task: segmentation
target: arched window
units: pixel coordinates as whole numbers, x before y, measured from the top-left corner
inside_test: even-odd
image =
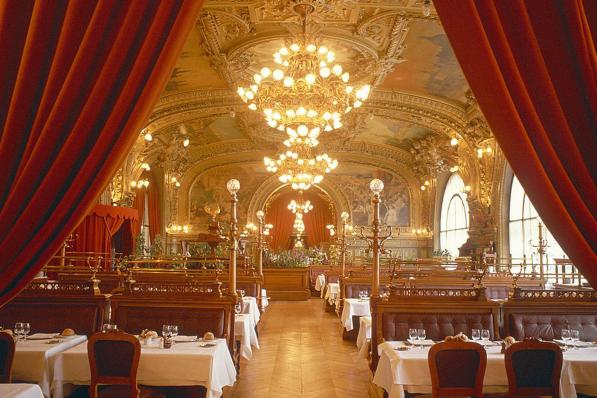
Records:
[[[443,250],[448,250],[452,256],[457,257],[459,253],[458,249],[465,243],[468,238],[469,216],[469,211],[467,201],[467,195],[465,189],[465,185],[461,177],[457,174],[452,174],[448,181],[444,192],[441,209],[440,228],[440,248]]]
[[[509,219],[509,243],[510,253],[513,259],[522,259],[525,255],[528,263],[538,264],[539,262],[536,246],[538,242],[538,224],[541,220],[536,211],[533,205],[526,194],[518,179],[514,176],[512,182],[510,194]],[[565,254],[550,232],[544,226],[543,231],[543,236],[547,241],[549,245],[546,250],[548,263],[553,263],[553,258],[564,258]]]

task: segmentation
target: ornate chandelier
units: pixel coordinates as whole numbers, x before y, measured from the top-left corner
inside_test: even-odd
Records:
[[[297,213],[295,219],[293,226],[293,229],[297,231],[299,235],[305,230],[305,226],[303,220],[303,214],[301,213]]]
[[[303,203],[300,199],[297,203],[294,199],[289,203],[288,208],[293,214],[299,214],[297,213],[306,214],[313,209],[313,206],[309,200]]]
[[[237,92],[244,102],[248,104],[249,109],[263,113],[268,125],[281,131],[285,131],[291,139],[301,138],[313,146],[317,146],[317,138],[322,131],[330,131],[342,127],[342,116],[355,108],[360,107],[369,95],[371,85],[367,84],[357,88],[349,84],[350,76],[335,60],[335,54],[326,47],[321,45],[316,40],[308,39],[305,35],[274,53],[274,62],[280,66],[272,70],[266,66],[253,76],[254,83],[247,87],[238,87]]]
[[[296,145],[284,153],[280,154],[276,160],[266,157],[264,159],[264,163],[268,172],[280,174],[278,178],[280,182],[289,184],[293,189],[303,191],[308,189],[314,184],[320,183],[323,179],[325,174],[330,172],[338,166],[338,161],[332,158],[326,153],[316,155],[312,155],[311,146],[305,144],[301,145]]]

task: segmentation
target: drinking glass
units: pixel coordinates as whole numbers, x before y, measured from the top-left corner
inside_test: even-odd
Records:
[[[575,347],[577,342],[579,342],[580,338],[580,331],[578,330],[570,330],[570,339],[572,343],[572,346]]]
[[[487,329],[482,329],[481,332],[481,339],[485,342],[489,341],[490,339],[490,331]]]
[[[422,349],[423,348],[423,344],[422,341],[426,339],[426,330],[424,329],[417,329],[417,337],[420,342],[421,340],[421,344],[420,348]]]
[[[240,289],[239,292],[241,296],[241,298],[244,298],[245,296],[245,291],[244,289]]]
[[[18,341],[22,339],[22,336],[24,332],[23,329],[24,327],[22,322],[17,322],[15,323],[14,332],[16,336],[16,340]]]
[[[162,336],[166,339],[170,339],[172,336],[172,332],[171,325],[163,325],[162,330]]]
[[[471,332],[471,339],[472,337],[473,341],[477,341],[480,340],[481,336],[480,331],[479,329],[472,329]]]
[[[242,306],[240,302],[239,302],[235,304],[235,313],[236,315],[240,315],[242,311]]]
[[[363,300],[364,294],[363,296],[363,291],[359,291],[359,299],[362,300]]]
[[[368,297],[368,293],[370,293],[366,290],[364,291],[363,292],[363,299],[367,299]]]
[[[178,334],[178,326],[176,325],[171,325],[170,328],[170,332],[174,340]]]
[[[562,329],[561,333],[561,337],[564,342],[565,347],[567,347],[569,341],[571,336],[570,332],[572,332],[568,329]]]
[[[409,330],[409,341],[414,345],[412,346],[416,346],[417,334],[417,329],[412,328],[410,329]]]
[[[30,324],[28,323],[22,323],[23,327],[23,339],[26,340],[27,340],[27,336],[30,332]]]

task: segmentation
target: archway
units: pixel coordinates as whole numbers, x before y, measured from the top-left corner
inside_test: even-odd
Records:
[[[284,187],[271,195],[266,202],[265,210],[267,222],[273,224],[271,247],[276,250],[280,250],[291,249],[293,226],[295,215],[287,208],[291,200],[298,200],[299,196],[298,192],[293,190],[289,187]],[[336,211],[332,202],[326,193],[316,188],[302,194],[302,200],[311,202],[313,209],[304,215],[305,232],[303,234],[303,240],[306,247],[318,247],[324,242],[329,241],[329,235],[326,225],[331,224],[335,224],[336,216]]]

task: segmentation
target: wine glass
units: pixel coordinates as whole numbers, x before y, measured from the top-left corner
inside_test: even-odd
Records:
[[[576,343],[579,342],[580,338],[580,331],[578,330],[573,329],[571,330],[570,331],[570,339],[572,343],[570,344],[574,347],[578,346],[577,345]]]
[[[27,336],[30,332],[30,324],[28,323],[22,323],[23,327],[23,339],[26,340],[27,340]]]
[[[490,339],[490,331],[487,329],[482,329],[481,332],[481,338],[483,342],[487,343]]]
[[[245,295],[245,291],[244,289],[240,289],[239,292],[241,296],[242,299],[244,299]]]
[[[409,331],[409,340],[413,346],[416,346],[417,334],[417,329],[413,328],[410,328]]]
[[[172,326],[170,325],[163,325],[162,330],[162,335],[164,338],[165,339],[170,339],[172,336]]]
[[[472,341],[477,341],[481,339],[480,330],[478,329],[472,329],[471,332],[471,338],[474,340]]]
[[[363,299],[367,299],[368,298],[368,294],[369,294],[368,290],[364,290],[366,291],[363,291]]]
[[[21,340],[24,333],[24,324],[21,322],[16,322],[15,324],[14,331],[16,338],[17,341]]]
[[[240,302],[239,302],[235,304],[235,313],[236,315],[240,315],[242,311],[242,306]]]
[[[567,347],[569,341],[571,336],[570,332],[572,332],[568,329],[562,329],[561,333],[561,337],[564,342],[564,346]]]
[[[426,338],[426,330],[424,329],[417,329],[417,337],[421,344],[420,348],[422,349],[423,347],[423,342]]]
[[[174,341],[178,333],[178,326],[176,325],[171,325],[170,328],[170,332],[173,339]]]

